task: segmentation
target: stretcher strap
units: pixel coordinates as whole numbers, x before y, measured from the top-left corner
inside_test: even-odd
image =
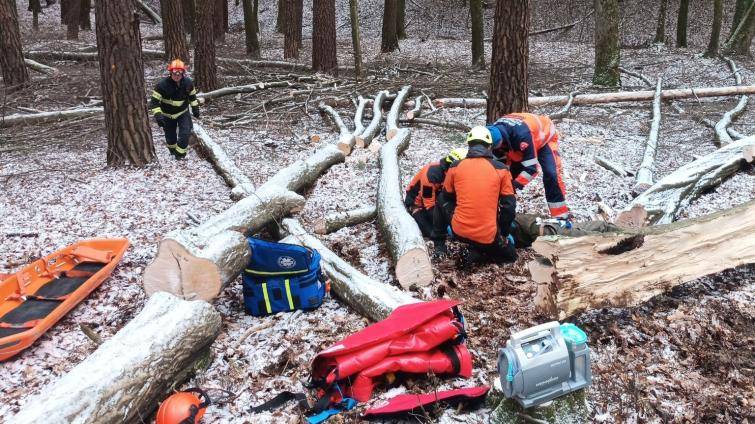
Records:
[[[71,254],[81,259],[88,260],[95,262],[103,263],[107,263],[111,261],[113,255],[111,251],[107,251],[95,249],[87,246],[81,246],[81,245],[74,248]]]
[[[14,324],[5,322],[0,322],[0,328],[12,328],[16,329],[25,328],[33,328],[37,325],[38,325],[41,320],[37,319],[18,324]]]

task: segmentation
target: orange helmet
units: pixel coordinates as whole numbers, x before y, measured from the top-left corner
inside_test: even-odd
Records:
[[[206,393],[200,389],[196,388],[191,388],[184,391],[175,393],[170,396],[160,405],[156,418],[156,424],[195,424],[199,423],[210,403],[210,399]],[[202,403],[198,396],[193,393],[197,393],[206,400]]]
[[[178,59],[174,59],[168,66],[167,70],[171,72],[177,70],[186,71],[186,66],[184,62],[182,60]]]

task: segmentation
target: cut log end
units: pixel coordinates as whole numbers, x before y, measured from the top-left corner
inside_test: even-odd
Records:
[[[383,145],[381,142],[377,141],[374,141],[369,145],[368,150],[371,152],[375,154],[379,153],[380,150]]]
[[[755,158],[755,146],[751,145],[744,148],[743,152],[743,156],[745,160],[749,163],[753,163],[753,162]]]
[[[340,142],[337,145],[338,149],[346,156],[350,155],[352,151],[352,143]],[[357,136],[357,140],[356,144],[359,145],[359,139]]]
[[[314,224],[313,228],[314,227],[313,231],[317,234],[320,235],[324,235],[328,234],[327,227],[327,223],[325,219],[323,219],[325,218],[317,220]]]
[[[616,218],[615,224],[621,227],[628,228],[641,228],[647,225],[648,219],[648,214],[646,210],[643,206],[638,204],[633,206],[630,210],[620,212]]]
[[[396,128],[392,128],[386,131],[386,139],[389,141],[395,137],[398,132],[398,129]]]
[[[558,313],[555,296],[554,283],[555,269],[551,261],[541,256],[536,256],[534,260],[527,263],[532,280],[537,284],[537,290],[535,298],[535,305],[537,310],[546,315],[550,316],[554,316]]]
[[[429,285],[433,280],[433,274],[431,262],[425,249],[415,248],[407,251],[398,259],[395,269],[396,276],[401,286],[405,289],[412,287],[421,287]]]
[[[364,148],[366,144],[366,142],[365,138],[360,135],[361,136],[357,136],[356,139],[355,145],[360,148]]]
[[[153,261],[145,270],[143,278],[144,291],[149,295],[161,291],[170,293],[187,300],[211,300],[218,296],[221,289],[221,276],[217,265],[209,260],[194,256],[179,243],[171,239],[165,239],[160,242],[157,255]]]

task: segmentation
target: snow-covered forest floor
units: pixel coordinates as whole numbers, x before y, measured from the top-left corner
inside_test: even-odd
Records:
[[[160,128],[151,125],[160,162],[143,169],[105,167],[106,137],[101,116],[34,126],[0,129],[0,273],[10,273],[29,262],[85,237],[128,237],[132,245],[111,278],[25,352],[0,365],[0,422],[22,408],[30,396],[72,368],[96,348],[79,328],[85,323],[107,340],[138,312],[146,300],[140,278],[164,233],[202,221],[230,206],[229,190],[210,165],[192,152],[179,163],[168,154]],[[592,311],[571,318],[588,333],[592,355],[593,382],[586,397],[591,422],[744,422],[755,415],[755,332],[755,270],[751,267],[729,271],[688,283],[637,308]],[[228,390],[239,395],[224,405],[210,406],[203,422],[292,423],[300,419],[293,404],[273,414],[252,415],[247,410],[283,390],[302,391],[314,354],[369,323],[333,298],[316,311],[257,318],[244,314],[240,278],[227,287],[215,304],[223,318],[223,331],[212,347],[213,363],[185,385]],[[487,88],[488,71],[472,70],[464,7],[458,2],[440,2],[432,9],[407,1],[408,39],[401,42],[401,52],[379,56],[380,1],[362,2],[365,59],[369,78],[356,85],[349,75],[335,80],[354,94],[370,96],[382,89],[396,90],[407,83],[432,97],[480,97]],[[277,101],[292,89],[277,89],[219,99],[204,107],[202,124],[257,186],[281,168],[312,153],[321,144],[334,142],[338,136],[330,121],[317,113],[317,101]],[[441,388],[491,384],[496,377],[496,353],[511,333],[550,319],[533,310],[535,287],[524,266],[531,253],[523,250],[517,263],[459,269],[458,247],[451,245],[452,257],[435,265],[436,282],[415,295],[427,299],[442,295],[462,301],[475,362],[474,378],[441,380]],[[600,199],[618,211],[631,201],[632,178],[620,178],[593,163],[597,154],[636,170],[650,126],[651,106],[649,102],[574,107],[566,118],[557,121],[569,204],[578,220],[590,219]],[[655,20],[626,14],[623,38],[622,65],[651,78],[662,74],[665,88],[734,85],[734,78],[723,60],[702,58],[710,18],[701,10],[692,10],[689,48],[649,45]],[[590,19],[569,32],[530,39],[530,88],[533,94],[550,95],[599,91],[591,85],[593,54]],[[656,164],[658,178],[715,149],[713,131],[698,121],[704,117],[716,121],[737,102],[734,97],[679,101],[687,113],[682,116],[665,104]],[[308,192],[305,209],[297,215],[307,227],[328,212],[374,204],[378,177],[377,156],[359,148],[344,163],[332,166]],[[53,111],[89,103],[100,96],[97,62],[55,62],[64,75],[53,77],[34,75],[33,85],[0,100],[3,115],[19,112],[17,106]],[[374,279],[395,284],[388,254],[374,223],[366,223],[321,237],[330,248]],[[412,128],[412,142],[400,162],[404,183],[422,166],[464,142],[463,132],[426,126]],[[32,34],[30,14],[19,6],[25,50],[74,50],[95,44],[94,33],[83,31],[78,42],[65,41],[56,4],[40,17],[41,33]],[[755,171],[742,171],[680,211],[679,218],[699,216],[755,199]],[[546,28],[571,22],[590,10],[589,1],[535,2],[532,28]],[[293,71],[219,66],[222,86],[285,79]],[[282,37],[274,32],[275,2],[261,1],[263,58],[282,59]],[[231,1],[231,30],[217,56],[243,57],[242,13]],[[518,194],[518,212],[546,212],[540,178]],[[352,63],[345,2],[338,0],[339,64]],[[443,109],[432,117],[483,125],[483,109]],[[470,412],[442,411],[436,419],[445,422],[485,422],[489,409]],[[429,391],[427,379],[417,379],[401,387],[376,390],[375,401],[405,391]],[[164,73],[162,61],[146,60],[145,95]],[[751,107],[733,126],[744,135],[755,134],[755,108]],[[734,58],[747,84],[755,82],[755,63],[751,58]],[[306,12],[303,62],[309,61],[311,15]],[[646,89],[642,82],[624,75],[624,90]],[[160,34],[160,27],[142,22],[142,36]],[[338,108],[349,127],[355,108]],[[338,419],[356,423],[360,408]],[[143,42],[145,47],[162,48],[160,40]],[[486,36],[490,37],[493,10],[489,9]],[[248,328],[262,328],[240,342]],[[626,0],[625,11],[642,6]],[[559,108],[549,107],[534,112],[553,113]],[[264,100],[275,100],[270,107],[259,107]],[[544,13],[550,6],[564,13]]]

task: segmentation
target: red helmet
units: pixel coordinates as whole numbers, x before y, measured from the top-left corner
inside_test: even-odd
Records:
[[[160,405],[156,418],[156,424],[195,424],[199,423],[210,403],[210,399],[205,392],[197,388],[191,388],[184,391],[175,393],[170,396]],[[197,393],[206,400],[202,403],[199,397],[193,393]]]
[[[178,59],[174,59],[168,66],[167,70],[171,72],[174,71],[178,70],[182,71],[186,71],[186,66],[184,62],[182,60]]]

